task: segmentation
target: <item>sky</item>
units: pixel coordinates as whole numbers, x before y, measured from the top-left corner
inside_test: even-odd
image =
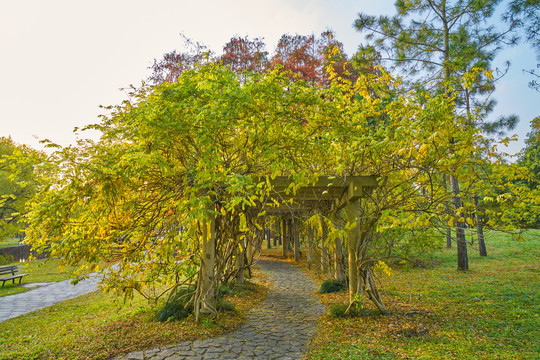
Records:
[[[98,115],[105,113],[99,106],[120,104],[127,96],[122,89],[132,84],[137,86],[150,75],[149,66],[166,52],[183,49],[180,33],[207,46],[217,54],[221,54],[223,46],[232,36],[263,37],[268,51],[272,52],[282,34],[318,34],[328,29],[334,30],[336,39],[342,42],[348,56],[355,53],[364,36],[354,30],[353,23],[359,12],[375,15],[395,14],[392,0],[200,0],[194,1],[174,0],[97,0],[89,1],[67,0],[0,0],[0,136],[11,136],[14,141],[39,149],[44,149],[39,140],[47,139],[64,146],[75,143],[74,128],[98,122]],[[530,121],[540,114],[540,93],[528,88],[527,83],[530,78],[522,69],[534,69],[537,63],[532,49],[525,44],[504,50],[495,60],[494,66],[502,66],[505,60],[511,60],[511,71],[498,83],[494,98],[499,102],[491,116],[515,114],[521,118],[518,128],[514,130],[520,140],[503,151],[517,153],[524,145],[523,140],[530,129]]]

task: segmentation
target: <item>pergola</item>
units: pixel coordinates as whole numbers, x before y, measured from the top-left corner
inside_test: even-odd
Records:
[[[285,234],[287,227],[294,240],[295,261],[299,261],[299,236],[294,219],[296,215],[306,214],[323,209],[335,213],[340,209],[346,206],[348,222],[358,222],[360,209],[359,204],[360,199],[370,193],[377,185],[378,176],[352,176],[343,178],[324,176],[312,184],[295,188],[295,182],[289,177],[277,177],[270,180],[271,190],[269,196],[276,201],[271,201],[272,205],[263,205],[253,210],[260,211],[266,211],[266,214],[281,217],[283,234]],[[203,301],[196,301],[196,313],[198,313],[198,307],[208,303],[214,303],[213,286],[215,277],[214,270],[216,251],[215,218],[214,215],[202,228],[202,245],[200,291]],[[349,249],[355,249],[359,239],[356,228],[352,228],[348,234],[348,243]],[[354,286],[356,275],[351,273],[353,267],[351,261],[356,261],[356,257],[352,258],[349,250],[349,276],[351,280],[349,286]],[[288,244],[283,240],[283,252],[286,257]]]
[[[299,261],[299,239],[297,227],[294,220],[299,217],[319,211],[335,213],[344,207],[347,207],[348,219],[358,219],[358,201],[372,191],[377,185],[377,176],[351,176],[343,178],[325,176],[319,178],[315,183],[297,188],[292,187],[293,181],[288,177],[277,177],[270,181],[272,188],[270,195],[273,199],[279,199],[279,204],[272,204],[264,207],[265,214],[281,217],[282,221],[282,236],[285,241],[282,242],[283,250],[283,257],[287,255],[288,238],[293,238],[295,259]]]

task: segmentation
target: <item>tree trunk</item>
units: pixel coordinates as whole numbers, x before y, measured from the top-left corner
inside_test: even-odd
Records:
[[[254,240],[258,241],[257,237],[253,238],[254,237],[246,237],[246,242],[245,253],[247,260],[247,264],[245,264],[249,267],[252,262],[253,262],[254,254],[255,247],[253,243]]]
[[[450,175],[450,184],[452,192],[456,219],[456,238],[458,254],[458,270],[468,271],[468,265],[467,246],[465,236],[464,225],[462,221],[458,221],[462,215],[457,213],[461,207],[460,193],[458,180],[454,176]],[[451,70],[450,67],[450,32],[446,10],[446,0],[441,1],[441,18],[443,25],[443,31],[444,45],[443,60],[444,82],[445,95],[447,98],[451,95],[449,91]]]
[[[235,286],[238,287],[242,288],[244,287],[245,273],[245,253],[244,255],[245,248],[244,244],[241,244],[246,240],[242,240],[238,245],[236,248],[236,267],[238,270],[236,277]]]
[[[215,232],[215,215],[209,214],[209,219],[202,222],[201,226],[202,234],[202,241],[201,250],[202,248],[201,263],[199,273],[198,285],[196,290],[194,306],[196,321],[199,321],[201,314],[208,313],[218,315],[215,307],[216,303],[215,292],[215,276],[214,272],[215,262],[216,239]]]
[[[342,244],[341,239],[338,237],[335,242],[335,276],[338,281],[344,283],[345,281],[344,260]]]
[[[271,247],[271,241],[268,232],[266,228],[266,219],[265,217],[262,223],[262,240],[261,244],[265,241],[266,239],[267,244],[267,248],[270,249]],[[262,249],[262,245],[261,245],[261,249]]]
[[[446,229],[446,247],[451,249],[452,245],[452,239],[451,228],[447,223],[445,227]],[[450,208],[448,200],[444,201],[445,207],[445,211],[449,216],[453,216],[452,215],[450,211]],[[446,181],[447,176],[445,172],[443,175],[443,185],[446,193],[447,187],[447,179]]]
[[[455,177],[451,175],[450,178],[450,183],[452,191],[455,211],[456,223],[456,237],[458,256],[458,270],[467,271],[468,269],[468,264],[467,245],[465,237],[464,224],[460,219],[463,215],[459,213],[461,207],[462,207],[461,203],[459,185],[458,181]]]
[[[269,229],[268,228],[265,232],[265,234],[267,241],[267,248],[270,249],[272,248],[271,230]]]
[[[484,220],[482,215],[478,213],[480,212],[478,200],[478,195],[474,195],[473,198],[475,206],[476,212],[475,211],[475,216],[477,231],[479,247],[479,252],[480,256],[487,256],[487,251],[485,243],[483,228],[483,224]]]

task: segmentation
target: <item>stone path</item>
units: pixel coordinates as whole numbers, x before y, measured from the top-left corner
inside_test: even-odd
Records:
[[[259,264],[261,270],[267,274],[270,280],[274,282],[263,305],[248,312],[248,322],[235,332],[210,339],[186,342],[145,351],[134,352],[115,359],[119,360],[154,360],[205,359],[301,359],[307,348],[308,343],[316,333],[317,320],[323,313],[324,309],[321,303],[312,294],[316,289],[316,285],[299,270],[291,264],[277,261],[261,260]]]
[[[0,322],[56,304],[60,302],[86,294],[96,290],[100,279],[91,274],[91,278],[81,281],[76,285],[72,285],[69,280],[58,282],[42,284],[43,286],[21,293],[0,297]]]

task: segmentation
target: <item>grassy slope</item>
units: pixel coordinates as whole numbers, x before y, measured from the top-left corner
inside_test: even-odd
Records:
[[[540,231],[529,231],[526,236],[527,242],[517,242],[503,235],[490,233],[487,239],[488,258],[480,258],[474,248],[469,248],[470,271],[466,273],[456,271],[457,262],[455,249],[441,249],[435,260],[440,264],[429,269],[411,268],[394,269],[394,275],[390,277],[382,275],[381,279],[388,294],[387,302],[393,314],[384,317],[370,311],[365,317],[338,319],[326,315],[321,321],[319,336],[313,343],[314,348],[309,354],[309,359],[417,359],[540,359],[539,317],[540,263]],[[346,293],[320,295],[325,304],[346,302]]]
[[[236,295],[227,295],[226,299],[235,305],[236,311],[223,313],[218,321],[207,320],[197,325],[192,317],[177,322],[163,323],[154,321],[154,308],[144,299],[138,296],[124,304],[122,297],[96,292],[3,322],[0,326],[0,359],[108,359],[128,352],[213,336],[236,329],[242,324],[245,312],[250,308],[258,305],[266,297],[267,285],[264,275],[254,270],[260,284],[248,283],[246,290]]]

